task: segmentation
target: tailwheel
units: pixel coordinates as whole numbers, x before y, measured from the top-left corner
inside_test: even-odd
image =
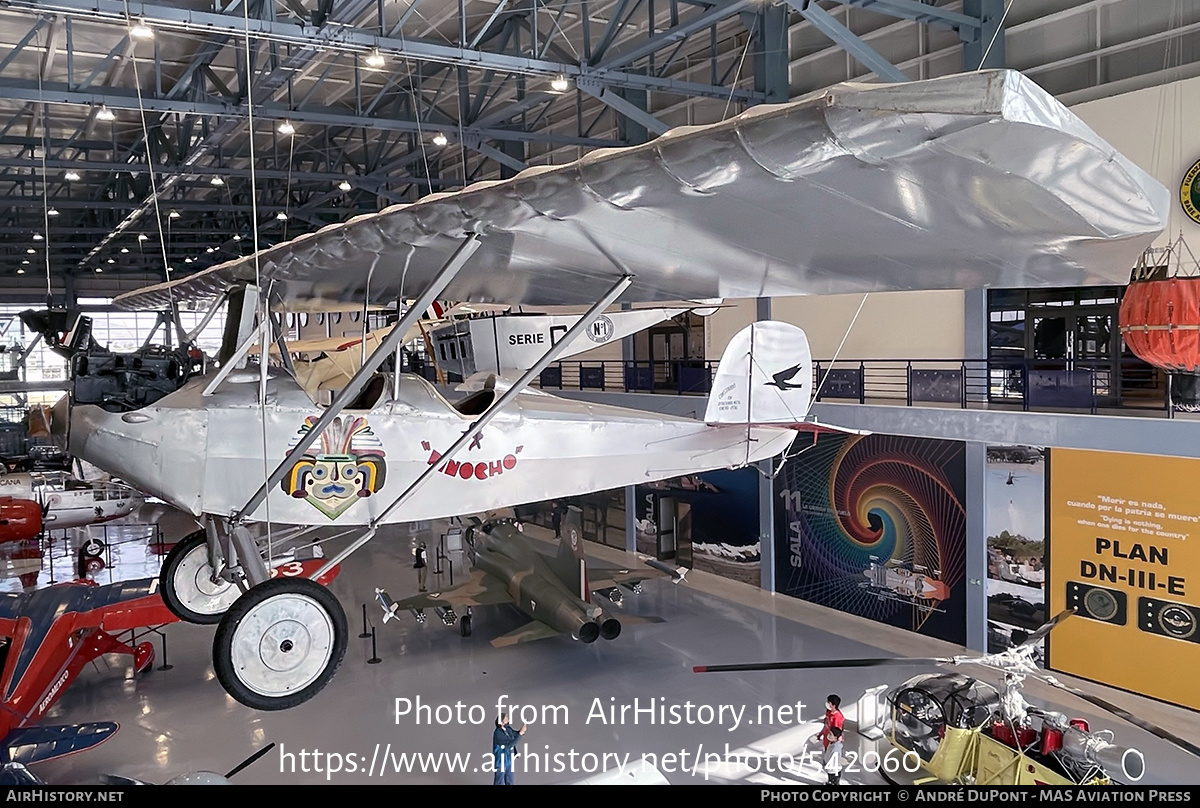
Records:
[[[341,605],[328,589],[306,578],[277,578],[254,587],[237,600],[221,619],[214,638],[213,657],[216,676],[226,691],[242,704],[261,710],[288,709],[309,700],[329,682],[344,657],[348,635],[347,620]]]
[[[183,621],[198,624],[216,624],[241,593],[238,587],[225,580],[212,581],[213,570],[209,560],[205,530],[199,530],[190,534],[178,542],[167,555],[160,574],[160,590],[164,601],[169,610]]]

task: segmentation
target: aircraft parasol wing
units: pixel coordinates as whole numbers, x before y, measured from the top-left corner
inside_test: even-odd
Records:
[[[701,127],[679,127],[642,146],[593,152],[568,165],[531,167],[509,180],[476,184],[349,220],[184,278],[120,296],[116,305],[132,309],[165,308],[170,299],[210,300],[235,283],[258,280],[286,301],[389,303],[420,294],[468,234],[477,234],[480,245],[444,293],[449,299],[540,305],[593,303],[626,271],[637,276],[621,300],[631,302],[949,288],[1062,286],[1126,282],[1136,259],[1165,226],[1171,194],[1033,82],[1014,71],[983,71],[903,84],[844,84],[789,104],[757,106],[728,121]]]

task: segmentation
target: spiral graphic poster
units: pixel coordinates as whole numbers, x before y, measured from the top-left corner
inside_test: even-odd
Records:
[[[965,643],[965,445],[960,442],[872,434],[864,436],[801,432],[789,452],[792,456],[776,479],[776,577],[778,592],[959,644]]]

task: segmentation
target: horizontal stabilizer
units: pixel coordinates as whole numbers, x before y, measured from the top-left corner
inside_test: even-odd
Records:
[[[711,424],[764,424],[791,425],[800,423],[807,414],[812,397],[813,377],[811,353],[805,332],[797,326],[775,321],[760,321],[748,326],[732,338],[719,363],[705,415],[705,422]]]
[[[491,641],[491,646],[499,648],[526,642],[560,636],[559,632],[545,623],[535,620]]]
[[[624,612],[620,612],[620,622],[624,625],[642,625],[662,623],[666,622],[664,618],[651,615],[637,615]]]
[[[13,731],[4,740],[5,762],[16,762],[27,766],[95,747],[117,732],[119,725],[112,722],[93,722],[84,724],[30,727]]]

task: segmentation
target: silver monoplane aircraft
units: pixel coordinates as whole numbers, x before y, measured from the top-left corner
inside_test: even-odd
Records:
[[[507,181],[486,182],[359,217],[179,280],[122,296],[116,303],[132,309],[170,309],[179,300],[230,300],[230,337],[216,375],[199,378],[143,409],[120,413],[76,406],[69,423],[72,452],[203,518],[208,539],[181,544],[163,568],[163,596],[185,620],[220,623],[213,643],[216,675],[234,698],[260,709],[283,709],[311,698],[331,678],[346,649],[346,615],[330,592],[308,578],[270,578],[271,552],[248,529],[255,523],[355,525],[360,537],[327,561],[330,568],[374,536],[380,525],[483,511],[754,462],[778,454],[792,438],[785,426],[804,419],[813,383],[806,342],[799,330],[763,322],[737,336],[723,358],[703,422],[568,401],[524,388],[612,303],[946,288],[1063,286],[1123,282],[1140,254],[1164,226],[1170,194],[1032,82],[1009,70],[983,72],[896,85],[846,84],[793,103],[759,107],[710,127],[680,127],[643,146],[594,152],[571,164],[530,168]],[[374,375],[426,308],[438,298],[541,306],[593,304],[586,314],[516,384],[486,386],[453,405],[420,379]],[[245,364],[251,345],[277,342],[268,303],[304,300],[309,306],[388,303],[412,299],[409,310],[326,410],[318,409],[288,374]]]

